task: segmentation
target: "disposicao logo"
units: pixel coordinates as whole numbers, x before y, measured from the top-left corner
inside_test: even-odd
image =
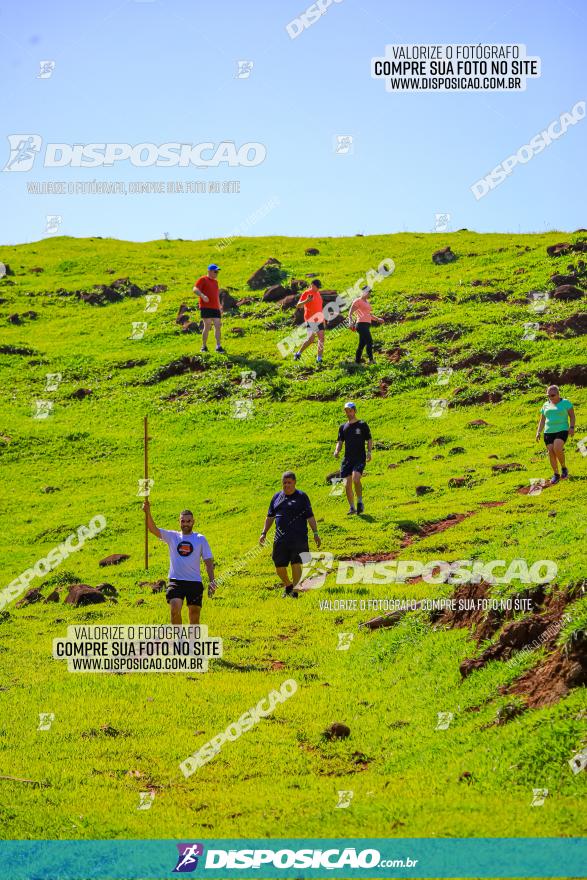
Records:
[[[182,843],[177,845],[178,853],[177,863],[172,873],[188,873],[194,871],[198,864],[198,857],[202,856],[204,851],[203,843]]]
[[[52,168],[72,167],[80,168],[112,167],[115,163],[127,161],[135,167],[216,167],[220,165],[253,167],[261,164],[266,157],[266,145],[256,142],[248,142],[239,146],[233,141],[215,143],[205,142],[196,144],[173,142],[163,144],[143,143],[134,145],[120,143],[60,144],[46,143],[42,160],[43,167]],[[32,169],[43,143],[40,134],[9,134],[10,155],[2,171],[26,172]]]

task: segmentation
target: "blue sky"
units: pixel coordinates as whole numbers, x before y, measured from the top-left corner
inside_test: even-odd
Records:
[[[8,134],[37,133],[45,143],[145,143],[260,142],[267,148],[265,161],[253,168],[134,168],[127,160],[110,168],[44,168],[38,159],[30,172],[0,172],[0,242],[7,244],[45,238],[47,214],[61,214],[60,234],[79,236],[101,235],[140,241],[164,237],[194,239],[229,236],[272,199],[280,202],[252,227],[247,234],[321,236],[433,230],[436,212],[449,212],[451,229],[465,227],[479,231],[538,231],[586,227],[584,166],[587,120],[580,121],[540,154],[516,168],[506,181],[477,202],[469,187],[587,95],[584,56],[586,29],[580,0],[553,5],[545,0],[499,0],[489,3],[419,0],[404,4],[373,0],[340,0],[293,41],[285,26],[308,7],[308,0],[215,0],[214,4],[184,0],[102,0],[98,3],[33,2],[5,4],[0,11],[0,168],[10,156]],[[542,58],[542,77],[528,80],[526,92],[387,93],[383,81],[371,79],[370,63],[390,43],[526,43],[528,54]],[[240,181],[240,194],[33,195],[26,192],[29,181]],[[353,154],[336,155],[333,145],[337,135],[352,135]],[[235,77],[238,60],[253,61],[252,75],[245,79]],[[40,60],[56,61],[51,78],[38,79]]]

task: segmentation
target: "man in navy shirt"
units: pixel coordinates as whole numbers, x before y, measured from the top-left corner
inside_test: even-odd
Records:
[[[312,529],[316,545],[319,549],[321,542],[309,497],[303,492],[296,489],[296,478],[294,472],[288,471],[282,475],[282,491],[275,494],[271,500],[259,543],[264,544],[268,532],[275,521],[275,536],[272,557],[278,575],[284,586],[283,597],[298,598],[298,592],[294,589],[300,581],[302,570],[301,553],[309,553],[307,523]],[[291,579],[287,569],[291,563]]]
[[[346,493],[349,504],[349,515],[364,513],[361,477],[366,465],[371,459],[373,444],[371,433],[367,423],[356,418],[356,405],[352,402],[347,402],[344,408],[347,422],[340,425],[333,457],[338,458],[343,444],[345,448],[344,456],[340,470],[340,476],[344,479]],[[357,506],[354,505],[354,492],[357,497]]]

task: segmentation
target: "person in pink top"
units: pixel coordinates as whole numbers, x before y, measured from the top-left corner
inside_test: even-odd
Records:
[[[355,358],[356,363],[362,363],[362,354],[365,347],[370,365],[374,363],[373,354],[373,342],[371,334],[371,324],[374,322],[383,324],[384,320],[372,314],[372,307],[369,300],[372,291],[370,287],[364,287],[360,296],[354,300],[350,307],[349,314],[349,321],[356,323],[356,327],[359,337],[359,341]]]

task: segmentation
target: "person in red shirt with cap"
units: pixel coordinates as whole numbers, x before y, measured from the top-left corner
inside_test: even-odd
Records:
[[[216,342],[216,353],[226,353],[221,344],[221,312],[218,283],[217,279],[220,268],[215,264],[210,264],[207,271],[207,275],[200,277],[194,286],[193,291],[199,293],[199,306],[203,324],[201,352],[207,352],[207,341],[210,330],[213,324]]]
[[[294,360],[300,360],[303,351],[311,345],[317,337],[318,341],[318,348],[316,360],[318,364],[322,363],[324,346],[324,342],[325,322],[323,312],[323,301],[320,293],[320,289],[322,285],[320,279],[314,279],[311,284],[310,288],[303,292],[296,307],[297,309],[303,305],[304,311],[304,321],[306,325],[308,333],[306,340],[297,352],[294,353]]]

